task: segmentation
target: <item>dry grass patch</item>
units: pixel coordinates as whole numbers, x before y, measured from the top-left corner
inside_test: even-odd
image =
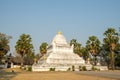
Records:
[[[82,75],[79,74],[79,75],[72,72],[24,72],[26,73],[22,73],[13,78],[12,80],[114,80],[116,79],[111,79],[98,77],[94,76],[96,77],[92,76],[88,76]]]
[[[26,71],[19,69],[4,69],[0,70],[0,80],[114,80],[116,79],[103,78],[95,76],[89,76],[85,75],[77,74],[73,72],[32,72]],[[11,71],[14,70],[14,72]]]

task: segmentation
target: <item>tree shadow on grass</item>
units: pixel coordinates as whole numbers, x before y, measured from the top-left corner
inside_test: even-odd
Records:
[[[10,71],[8,72],[4,71],[6,70],[1,69],[0,70],[0,80],[10,80],[14,77],[19,73],[21,72]]]

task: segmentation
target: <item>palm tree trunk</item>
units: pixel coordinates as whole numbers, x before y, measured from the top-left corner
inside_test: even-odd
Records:
[[[97,63],[97,59],[95,54],[94,56],[94,65],[98,64]]]
[[[113,71],[115,68],[114,61],[115,63],[114,56],[114,51],[111,51],[111,67]]]
[[[23,65],[23,57],[21,57],[21,68]]]
[[[114,61],[115,63],[114,54],[114,50],[116,45],[114,44],[116,43],[111,43],[111,50],[110,48],[111,54],[111,64],[110,62],[112,70],[116,69],[115,68]]]

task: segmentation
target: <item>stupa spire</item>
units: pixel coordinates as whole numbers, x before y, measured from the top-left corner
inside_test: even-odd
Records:
[[[59,30],[57,34],[62,34],[61,30],[60,32]]]

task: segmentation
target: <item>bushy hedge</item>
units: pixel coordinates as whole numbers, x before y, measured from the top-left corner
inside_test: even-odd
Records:
[[[55,71],[55,68],[50,68],[49,71]]]
[[[71,71],[71,68],[68,68],[67,71]]]
[[[87,71],[86,66],[82,66],[82,71]]]
[[[72,71],[75,71],[75,66],[73,64],[72,69]]]
[[[92,65],[92,70],[95,71],[100,71],[100,69],[98,69],[93,66]]]
[[[28,71],[32,71],[32,67],[30,65],[28,68]]]

